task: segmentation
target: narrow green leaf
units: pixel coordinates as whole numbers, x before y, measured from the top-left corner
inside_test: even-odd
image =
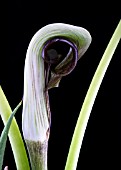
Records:
[[[15,117],[13,117],[13,120],[11,125],[10,128],[8,135],[12,150],[15,161],[16,166],[17,170],[30,170],[29,162],[28,159],[26,151],[22,137],[17,123]],[[12,112],[11,108],[5,95],[3,91],[1,85],[0,88],[0,115],[5,126]]]
[[[2,170],[2,168],[4,156],[6,146],[7,138],[11,124],[14,116],[21,104],[21,101],[14,110],[10,116],[7,122],[7,123],[4,128],[1,135],[0,140],[0,170]]]
[[[80,151],[85,132],[87,125],[91,112],[93,106],[97,95],[102,82],[105,75],[108,67],[115,51],[119,42],[121,38],[121,20],[120,20],[109,42],[109,43],[106,48],[98,66],[91,82],[88,90],[83,104],[77,121],[72,139],[66,163],[65,170],[76,170],[79,156]]]

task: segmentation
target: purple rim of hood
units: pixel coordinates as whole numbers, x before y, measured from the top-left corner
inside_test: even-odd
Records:
[[[47,50],[52,45],[57,42],[63,42],[70,46],[70,49],[67,55],[59,64],[57,64],[53,70],[50,70],[55,74],[61,76],[65,76],[69,74],[75,67],[77,63],[78,59],[78,50],[75,44],[68,40],[67,39],[55,37],[55,38],[48,40],[45,44],[42,50],[42,57],[46,63],[51,64],[49,65],[53,65],[53,62],[49,61],[45,58]],[[71,56],[71,60],[70,58]]]

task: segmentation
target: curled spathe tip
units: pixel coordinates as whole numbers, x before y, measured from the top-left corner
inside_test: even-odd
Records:
[[[45,80],[46,82],[46,89],[49,89],[53,87],[57,86],[57,85],[60,81],[62,77],[67,75],[71,73],[75,67],[77,63],[78,59],[78,50],[76,45],[70,41],[66,39],[59,37],[60,38],[55,38],[47,41],[43,48],[42,53],[42,58],[44,59],[46,72]]]

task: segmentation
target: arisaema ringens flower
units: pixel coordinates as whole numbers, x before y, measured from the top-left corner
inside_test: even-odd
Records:
[[[78,61],[84,54],[88,48],[91,42],[91,36],[89,32],[85,29],[81,27],[75,26],[69,24],[57,23],[53,23],[55,24],[50,24],[40,29],[33,37],[29,45],[27,52],[25,61],[24,80],[24,88],[23,103],[22,126],[24,138],[26,142],[30,158],[32,170],[47,170],[47,158],[48,142],[50,133],[51,113],[50,109],[49,102],[48,90],[54,87],[58,87],[60,82],[63,77],[71,73],[76,66]]]

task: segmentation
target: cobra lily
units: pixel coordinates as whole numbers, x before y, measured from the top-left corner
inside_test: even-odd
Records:
[[[23,134],[26,142],[30,157],[31,162],[32,170],[47,170],[47,155],[48,141],[50,133],[51,114],[49,105],[49,101],[48,90],[54,87],[58,87],[60,81],[62,77],[67,75],[72,72],[76,65],[79,59],[81,58],[88,48],[91,42],[91,36],[89,32],[84,28],[67,24],[59,23],[50,24],[40,29],[33,37],[30,43],[27,51],[25,63],[24,78],[24,86],[23,105],[22,124]]]

